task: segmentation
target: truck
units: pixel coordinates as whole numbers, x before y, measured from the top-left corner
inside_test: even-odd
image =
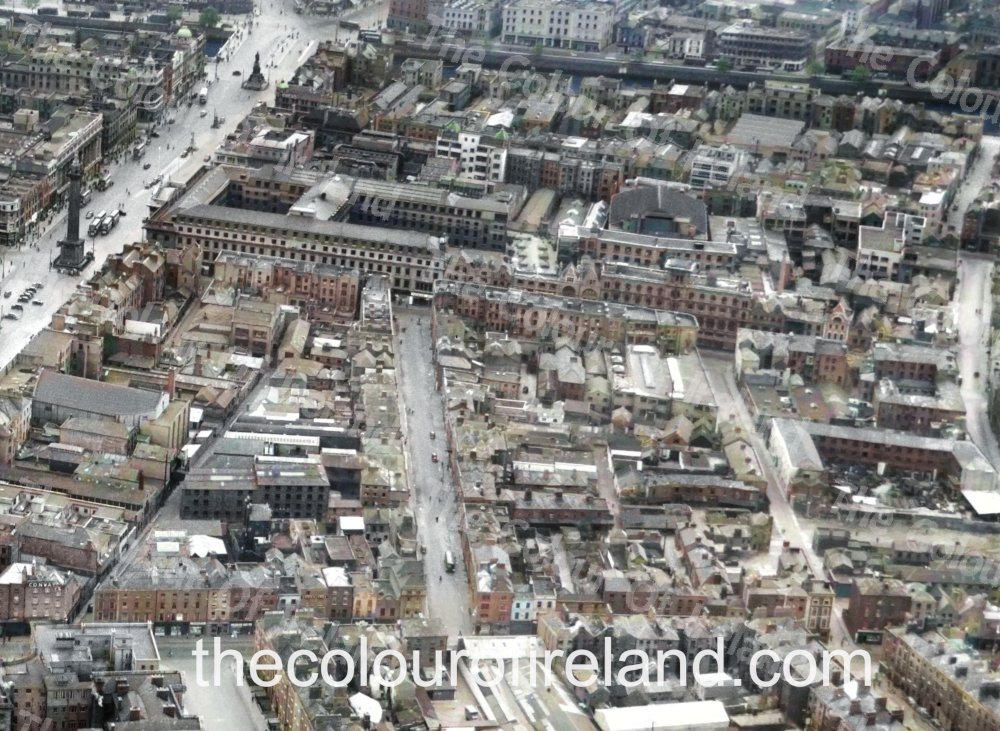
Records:
[[[445,553],[445,568],[448,573],[453,573],[456,567],[453,555],[451,551],[447,550]]]
[[[208,93],[208,87],[202,87],[198,95],[198,100],[200,104],[204,105],[207,103]]]

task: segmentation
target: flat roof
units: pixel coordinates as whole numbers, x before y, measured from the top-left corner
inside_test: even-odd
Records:
[[[439,237],[424,233],[333,221],[323,221],[305,216],[297,216],[203,204],[177,210],[172,214],[176,220],[193,219],[209,221],[221,227],[254,227],[281,232],[282,238],[293,239],[300,234],[312,234],[366,242],[370,244],[388,244],[424,249],[435,252],[440,248]]]
[[[722,701],[696,701],[692,702],[652,704],[642,706],[598,709],[595,713],[595,722],[604,731],[645,731],[676,728],[685,729],[700,727],[713,728],[719,726],[728,727],[729,718]]]
[[[977,516],[995,515],[1000,514],[1000,492],[994,491],[963,490],[962,495],[968,503]]]

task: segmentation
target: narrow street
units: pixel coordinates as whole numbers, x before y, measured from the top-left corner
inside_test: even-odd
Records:
[[[758,454],[768,485],[767,493],[774,527],[771,544],[771,558],[776,562],[785,541],[801,550],[814,576],[821,578],[825,575],[822,559],[813,550],[810,537],[805,534],[789,502],[780,487],[770,453],[754,426],[754,422],[744,401],[739,394],[732,363],[732,356],[722,351],[701,351],[710,386],[718,405],[720,419],[733,419]],[[839,614],[835,610],[831,623],[831,644],[846,647],[854,644]]]
[[[439,618],[450,632],[469,634],[473,631],[469,609],[469,588],[461,548],[459,504],[449,468],[442,395],[435,389],[430,309],[405,310],[395,309],[396,333],[401,337],[396,356],[400,372],[398,380],[405,421],[405,444],[411,500],[421,545],[427,548],[424,561],[428,592],[428,611],[431,616]],[[445,570],[445,551],[451,552],[455,562],[455,571],[450,573]],[[431,459],[436,453],[438,461]]]

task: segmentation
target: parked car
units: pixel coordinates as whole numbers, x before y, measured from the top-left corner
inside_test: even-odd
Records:
[[[22,311],[23,309],[23,305],[19,304],[16,304],[12,306],[11,310]]]
[[[143,170],[149,170],[151,167],[151,163],[148,163],[148,162],[143,165]]]
[[[35,306],[43,306],[44,302],[40,300],[34,299],[36,300],[32,300],[31,304]]]
[[[232,73],[233,76],[241,76],[242,72],[239,70],[234,70]]]
[[[12,291],[8,291],[10,290],[4,292],[4,298],[8,298],[12,296]]]
[[[431,457],[431,461],[436,464],[439,460],[437,453],[432,453]]]

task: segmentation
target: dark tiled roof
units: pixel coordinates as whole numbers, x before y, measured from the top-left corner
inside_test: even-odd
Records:
[[[664,185],[638,187],[622,191],[612,198],[608,216],[608,226],[617,227],[635,215],[640,217],[651,214],[669,215],[675,218],[688,218],[699,232],[707,232],[708,228],[707,209],[704,203],[680,191],[671,190]]]
[[[163,393],[121,386],[63,374],[50,370],[44,370],[39,378],[33,394],[34,401],[112,417],[139,415],[155,411]]]

